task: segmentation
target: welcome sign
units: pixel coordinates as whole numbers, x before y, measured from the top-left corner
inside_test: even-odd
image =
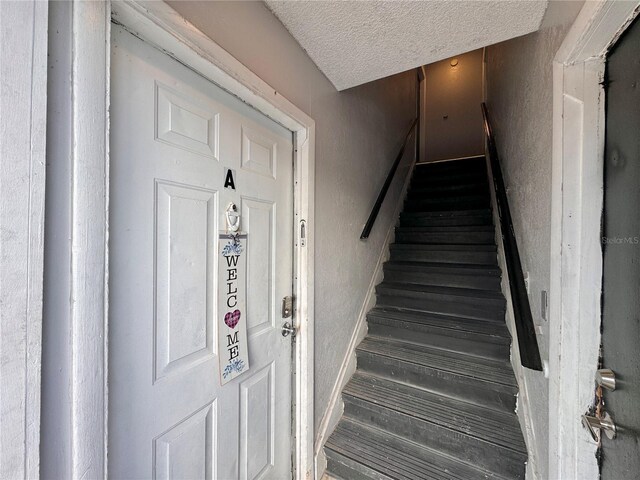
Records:
[[[221,234],[219,245],[220,250],[218,259],[219,267],[218,290],[218,353],[221,383],[223,385],[245,372],[249,370],[249,364],[246,319],[246,235],[239,235]]]

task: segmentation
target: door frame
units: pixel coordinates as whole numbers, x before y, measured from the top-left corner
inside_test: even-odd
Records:
[[[108,391],[109,165],[110,37],[111,19],[140,38],[163,51],[293,132],[294,136],[294,294],[296,299],[294,313],[299,328],[294,349],[293,401],[294,443],[293,462],[296,479],[313,479],[314,271],[314,183],[315,121],[307,115],[191,24],[165,3],[127,0],[110,2],[74,1],[72,7],[72,158],[71,299],[71,415],[71,478],[107,478],[108,422]],[[301,226],[304,221],[306,241],[300,242]]]
[[[602,249],[600,235],[604,185],[605,101],[603,85],[606,56],[609,50],[638,13],[640,6],[638,1],[600,0],[585,3],[555,57],[553,64],[553,118],[550,301],[549,407],[549,478],[578,479],[598,479],[599,471],[596,455],[597,447],[581,424],[581,416],[593,405],[595,372],[598,367],[601,332]]]

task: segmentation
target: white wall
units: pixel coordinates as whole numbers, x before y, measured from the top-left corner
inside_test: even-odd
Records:
[[[458,158],[484,154],[484,146],[482,117],[480,105],[483,100],[482,71],[483,51],[480,49],[457,56],[458,64],[454,67],[450,64],[451,58],[425,66],[426,81],[424,110],[425,120],[425,162],[447,159]]]
[[[42,320],[42,280],[45,168],[47,51],[47,3],[35,1],[1,1],[0,6],[0,296],[0,479],[38,478],[39,468],[41,334]]]
[[[551,3],[539,32],[488,47],[486,68],[487,102],[500,156],[524,272],[529,274],[529,298],[535,323],[541,330],[537,337],[543,362],[549,360],[549,324],[542,319],[540,291],[549,291],[551,212],[552,118],[552,61],[570,26],[582,6],[582,2],[556,2]],[[547,478],[548,460],[548,382],[542,373],[524,369],[524,373],[535,434],[534,454],[538,465],[540,478]]]

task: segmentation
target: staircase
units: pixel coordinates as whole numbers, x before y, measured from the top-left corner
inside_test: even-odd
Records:
[[[416,166],[388,262],[384,266],[384,281],[377,286],[377,305],[368,314],[368,334],[357,349],[357,370],[343,391],[344,414],[325,446],[328,476],[346,480],[373,479],[524,479],[527,451],[515,411],[517,386],[509,360],[511,339],[505,324],[505,299],[500,289],[501,273],[498,266],[488,180],[484,157]]]

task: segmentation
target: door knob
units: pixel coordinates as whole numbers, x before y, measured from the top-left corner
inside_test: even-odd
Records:
[[[616,387],[616,381],[615,374],[612,370],[608,369],[600,369],[596,371],[596,385],[597,385],[605,389],[610,391],[614,391]]]
[[[594,416],[582,415],[582,423],[588,430],[595,442],[600,442],[602,430],[609,439],[613,439],[616,437],[617,429],[612,417],[608,413],[604,413],[604,417],[600,418]]]
[[[297,328],[291,323],[287,322],[285,322],[282,327],[282,337],[286,337],[291,334],[294,338],[295,337],[297,332]]]

